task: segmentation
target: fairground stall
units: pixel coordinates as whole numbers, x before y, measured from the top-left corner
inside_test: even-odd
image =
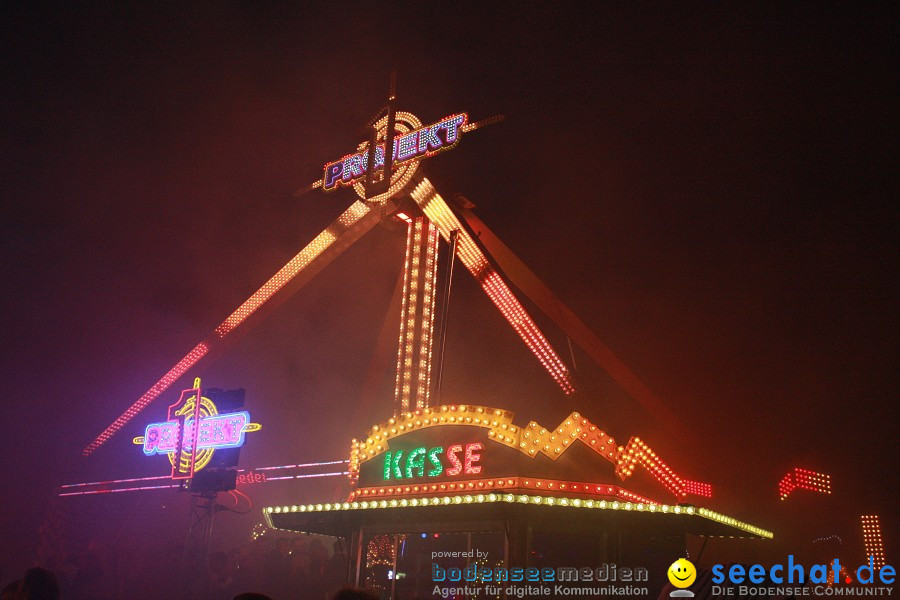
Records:
[[[350,460],[352,493],[345,501],[268,507],[264,510],[270,527],[347,539],[349,550],[347,578],[354,585],[380,589],[393,598],[431,598],[437,586],[448,586],[459,569],[461,583],[472,574],[480,591],[465,596],[498,596],[491,584],[504,574],[516,582],[515,567],[558,570],[561,566],[594,570],[593,580],[618,585],[627,591],[629,585],[659,591],[673,557],[685,556],[687,536],[771,539],[771,532],[726,515],[684,502],[689,495],[705,495],[709,485],[683,479],[637,436],[621,446],[596,423],[576,411],[553,428],[532,421],[519,425],[510,411],[480,406],[443,406],[414,410],[371,428],[361,439],[352,441]],[[528,584],[527,570],[519,581]]]

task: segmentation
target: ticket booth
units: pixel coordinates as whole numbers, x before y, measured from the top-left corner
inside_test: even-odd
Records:
[[[329,535],[347,540],[347,583],[377,589],[388,599],[434,598],[435,586],[445,587],[456,581],[480,589],[476,594],[457,594],[453,597],[503,597],[505,586],[492,585],[497,575],[515,576],[514,569],[591,568],[599,581],[661,589],[667,565],[685,554],[687,536],[771,538],[771,532],[692,503],[690,486],[637,437],[623,446],[577,411],[552,429],[533,422],[518,427],[509,411],[481,406],[441,406],[406,414],[375,426],[352,445],[350,463],[351,495],[343,501],[264,508],[269,526],[290,531]]]

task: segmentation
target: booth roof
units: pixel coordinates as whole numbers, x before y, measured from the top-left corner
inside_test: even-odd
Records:
[[[373,533],[405,533],[504,530],[510,522],[529,524],[537,528],[558,531],[614,530],[645,531],[654,533],[689,534],[719,537],[740,537],[770,539],[774,537],[770,531],[705,508],[688,505],[664,505],[532,495],[489,493],[485,494],[279,506],[263,508],[268,525],[274,528],[300,532],[346,537],[362,528]]]

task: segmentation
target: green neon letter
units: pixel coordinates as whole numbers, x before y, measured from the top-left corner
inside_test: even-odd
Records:
[[[443,466],[438,455],[443,453],[443,447],[437,447],[429,449],[428,456],[430,463],[435,467],[428,471],[428,477],[434,477],[439,476],[443,471]]]
[[[407,458],[406,467],[406,477],[411,478],[415,476],[420,477],[424,475],[424,464],[426,449],[425,447],[419,447],[412,450]]]
[[[384,470],[384,479],[388,481],[391,477],[391,457],[392,453],[389,451],[385,453]]]
[[[392,463],[392,471],[394,475],[397,479],[403,479],[403,474],[400,469],[400,462],[404,451],[399,450],[395,452],[394,457]]]

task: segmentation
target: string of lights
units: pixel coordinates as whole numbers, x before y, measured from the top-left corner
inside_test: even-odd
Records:
[[[824,494],[831,494],[831,477],[828,475],[797,467],[790,471],[779,481],[778,488],[779,495],[781,500],[785,500],[795,489],[800,489],[812,491]]]

